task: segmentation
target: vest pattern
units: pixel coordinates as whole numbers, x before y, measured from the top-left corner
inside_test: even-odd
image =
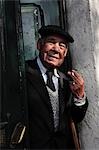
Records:
[[[59,123],[59,100],[58,91],[56,90],[57,91],[52,91],[47,85],[47,88],[49,95],[52,107],[54,120],[54,125],[55,131],[57,131]]]

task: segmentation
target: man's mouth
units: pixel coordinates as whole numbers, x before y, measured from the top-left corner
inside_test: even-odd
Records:
[[[47,53],[48,57],[53,58],[59,59],[59,53],[57,53],[53,51],[50,51]]]

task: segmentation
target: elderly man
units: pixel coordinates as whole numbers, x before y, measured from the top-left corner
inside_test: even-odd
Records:
[[[27,70],[26,74],[27,84],[28,104],[28,108],[29,126],[28,137],[31,149],[75,149],[75,143],[72,135],[72,131],[70,123],[70,118],[74,121],[75,125],[83,119],[85,115],[87,108],[88,104],[87,100],[85,96],[84,87],[84,81],[80,74],[74,70],[68,71],[67,75],[62,73],[58,70],[59,66],[63,63],[65,57],[66,57],[68,50],[68,43],[74,41],[72,37],[66,32],[58,26],[54,25],[47,25],[49,26],[44,26],[40,28],[38,32],[41,36],[37,43],[37,48],[39,51],[39,56],[35,60],[31,60],[27,61],[26,66]]]

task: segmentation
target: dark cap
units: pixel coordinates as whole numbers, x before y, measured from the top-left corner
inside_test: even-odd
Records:
[[[59,26],[55,25],[49,25],[45,26],[42,26],[38,31],[38,32],[41,36],[42,37],[47,37],[47,36],[55,34],[60,35],[64,38],[69,42],[73,43],[74,41],[73,37],[67,32]]]

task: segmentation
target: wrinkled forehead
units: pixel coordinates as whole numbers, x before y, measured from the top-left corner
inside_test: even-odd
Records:
[[[67,44],[68,43],[66,39],[60,35],[54,34],[56,35],[50,35],[44,38],[46,42],[47,41],[51,41],[49,40],[56,42],[66,43]]]

